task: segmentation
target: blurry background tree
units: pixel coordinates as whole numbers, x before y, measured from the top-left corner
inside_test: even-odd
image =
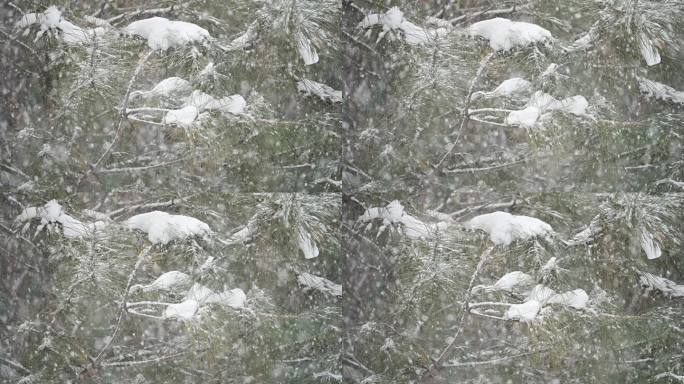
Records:
[[[2,240],[0,314],[0,382],[306,382],[338,380],[341,279],[338,236],[340,106],[339,3],[332,1],[143,1],[42,2],[16,1],[1,4],[2,87],[0,175],[2,182]]]

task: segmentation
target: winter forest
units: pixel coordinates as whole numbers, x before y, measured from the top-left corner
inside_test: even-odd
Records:
[[[684,0],[2,0],[0,16],[0,383],[493,383],[684,383]]]

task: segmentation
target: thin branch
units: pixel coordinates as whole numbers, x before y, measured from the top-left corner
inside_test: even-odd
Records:
[[[456,143],[467,126],[467,123],[469,119],[469,108],[474,88],[485,69],[491,60],[496,55],[496,51],[492,51],[484,58],[481,61],[475,75],[470,84],[467,96],[461,113],[462,119],[454,142],[440,160],[434,167],[436,172],[440,172],[445,161],[451,154],[456,147]]]
[[[126,118],[127,105],[128,105],[131,90],[135,81],[148,59],[150,58],[154,51],[149,48],[146,53],[140,58],[135,70],[130,79],[126,90],[117,122],[116,127],[115,135],[111,143],[110,143],[105,151],[92,166],[93,169],[97,167],[106,157],[110,152],[114,145],[116,144],[123,122]]]
[[[123,367],[146,364],[155,363],[171,359],[187,354],[190,351],[183,351],[172,355],[164,356],[152,359],[117,362],[108,362],[102,363],[102,367]]]
[[[478,275],[494,248],[495,247],[489,247],[482,254],[475,270],[471,277],[462,309],[462,313],[455,333],[453,336],[452,341],[448,344],[429,368],[422,374],[422,380],[425,380],[428,376],[432,376],[435,371],[439,370],[446,359],[456,345],[459,336],[463,329],[466,317],[470,311],[469,306],[469,302],[472,291],[473,285]]]
[[[111,346],[117,335],[124,315],[127,311],[126,303],[129,295],[133,280],[139,268],[153,246],[149,245],[141,251],[134,267],[129,276],[116,322],[115,328],[107,343],[102,348],[98,354],[94,359],[92,363],[94,365],[100,360],[103,355],[109,348]]]

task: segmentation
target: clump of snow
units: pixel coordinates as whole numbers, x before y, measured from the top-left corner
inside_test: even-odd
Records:
[[[211,38],[208,31],[194,24],[181,21],[173,21],[160,17],[153,17],[146,19],[140,20],[133,22],[126,27],[125,31],[131,34],[144,38],[148,41],[148,45],[151,49],[165,51],[171,48],[178,47],[193,43],[202,43]]]
[[[342,91],[335,90],[331,87],[325,84],[320,83],[307,79],[303,79],[297,82],[297,87],[298,91],[307,95],[308,96],[317,96],[321,99],[325,101],[329,101],[333,103],[340,103],[343,101],[342,96]]]
[[[642,286],[646,287],[645,288],[657,290],[661,292],[665,295],[671,297],[684,297],[684,285],[680,285],[668,279],[648,273],[641,272],[639,280]]]
[[[302,227],[300,226],[298,230],[298,244],[303,253],[305,258],[309,259],[317,257],[319,254],[319,250],[311,234]]]
[[[639,47],[640,51],[648,66],[652,66],[661,63],[661,58],[659,52],[655,45],[648,37],[644,32],[641,32],[639,36]]]
[[[307,273],[301,273],[297,279],[299,283],[304,286],[308,289],[313,289],[335,296],[342,296],[342,285],[334,283],[331,281],[322,277],[314,275]]]
[[[242,308],[244,307],[247,300],[247,297],[243,290],[239,288],[235,288],[230,290],[218,293],[214,293],[207,298],[205,303],[212,303],[229,306],[235,309]]]
[[[640,243],[642,248],[646,254],[647,258],[650,260],[658,258],[662,255],[662,252],[660,246],[651,233],[644,228],[642,228],[640,236]]]
[[[168,305],[163,315],[166,318],[184,320],[184,321],[191,320],[197,312],[200,306],[198,302],[194,300],[186,300],[180,303]]]
[[[482,290],[489,292],[501,291],[510,292],[521,287],[527,287],[534,283],[532,276],[520,271],[514,271],[508,273],[503,276],[494,284],[490,286],[477,286],[473,288],[473,293]]]
[[[487,20],[477,22],[468,27],[469,34],[473,37],[481,37],[489,41],[490,47],[496,51],[507,51],[515,47],[525,46],[537,43],[546,43],[553,40],[552,34],[547,30],[537,25],[524,22],[517,22],[502,18],[494,18]]]
[[[508,245],[516,240],[523,240],[535,237],[548,237],[554,233],[552,227],[548,224],[538,219],[531,217],[519,215],[512,215],[506,212],[497,211],[492,213],[476,216],[464,224],[469,228],[482,230],[488,233],[492,242],[498,245]]]
[[[305,65],[311,65],[316,63],[320,60],[317,52],[315,48],[310,41],[302,32],[299,31],[295,33],[295,39],[297,44],[297,48],[299,53],[303,60]]]
[[[94,31],[88,31],[84,30],[62,17],[61,13],[55,5],[49,7],[42,13],[31,13],[25,14],[17,24],[18,28],[24,28],[36,24],[40,24],[40,30],[36,35],[36,41],[46,32],[49,31],[56,33],[66,44],[78,44],[86,42]]]
[[[527,93],[532,89],[532,84],[528,81],[524,79],[516,77],[504,81],[491,92],[476,92],[473,94],[473,98],[486,98],[484,99],[499,97],[509,97]]]
[[[655,99],[684,105],[684,91],[679,91],[667,85],[641,77],[637,78],[640,92],[646,95],[647,97]]]
[[[358,220],[362,222],[370,222],[378,219],[382,219],[383,225],[381,231],[386,227],[393,224],[398,226],[400,232],[411,238],[417,239],[430,237],[439,231],[443,231],[447,228],[447,223],[443,222],[432,224],[427,224],[421,221],[405,212],[402,204],[399,201],[395,200],[385,207],[376,207],[368,208]]]
[[[178,77],[170,77],[161,81],[148,91],[137,91],[131,92],[131,98],[139,97],[146,98],[157,98],[155,97],[172,98],[183,97],[188,95],[192,91],[192,87],[188,81]]]
[[[165,124],[173,125],[177,125],[181,127],[187,128],[191,127],[199,115],[199,109],[193,105],[189,105],[175,110],[168,111],[164,117],[163,122]]]
[[[447,33],[447,28],[425,29],[418,26],[404,18],[403,12],[397,6],[390,8],[385,14],[369,14],[359,23],[359,28],[369,28],[376,25],[382,26],[383,30],[376,41],[379,42],[387,33],[391,33],[390,37],[395,35],[403,38],[408,44],[417,45],[425,43]]]
[[[548,116],[548,112],[556,110],[576,115],[585,115],[588,107],[588,101],[581,95],[572,96],[559,101],[552,96],[541,91],[536,91],[530,98],[524,109],[517,111],[510,112],[505,119],[505,124],[520,126],[526,128],[532,128],[536,126],[538,121],[541,117]]]
[[[224,292],[216,293],[212,290],[202,284],[196,283],[190,289],[187,293],[184,299],[186,301],[195,301],[201,306],[212,304],[226,305],[235,308],[241,308],[245,305],[247,298],[245,293],[239,288],[235,288]]]
[[[135,285],[130,288],[132,292],[139,290],[145,292],[162,291],[174,293],[183,292],[190,288],[193,282],[190,276],[180,271],[170,271],[161,275],[151,283],[147,285]]]
[[[78,238],[93,234],[98,231],[102,230],[107,225],[102,221],[97,221],[93,223],[84,223],[65,213],[63,207],[55,200],[51,200],[42,207],[27,207],[22,212],[15,220],[17,222],[28,222],[36,218],[40,218],[41,222],[37,232],[41,230],[47,225],[57,223],[61,225],[63,235],[68,238]]]
[[[180,215],[172,215],[168,213],[159,211],[154,211],[137,215],[128,219],[125,223],[129,228],[140,230],[147,233],[149,241],[155,244],[166,244],[172,240],[183,239],[193,236],[201,236],[205,237],[211,233],[210,227],[205,223],[197,219],[188,216]]]
[[[530,300],[520,304],[514,304],[510,306],[506,312],[504,318],[512,320],[516,320],[524,322],[529,322],[534,320],[538,313],[541,308],[541,304],[535,300]]]
[[[538,302],[543,306],[553,297],[558,294],[552,289],[546,286],[541,284],[537,284],[528,294],[525,300],[527,301],[534,300]]]
[[[557,294],[548,299],[548,304],[558,304],[572,307],[576,309],[581,309],[586,308],[589,298],[586,292],[582,289],[575,289],[575,290],[566,292],[561,294]]]
[[[505,124],[519,126],[525,128],[532,128],[536,125],[537,121],[541,115],[541,112],[539,108],[531,106],[521,110],[512,112],[508,114],[505,120]]]
[[[195,283],[186,294],[184,300],[193,300],[197,302],[201,305],[204,305],[207,301],[215,293],[211,289],[199,283]]]
[[[218,110],[219,112],[237,115],[243,114],[245,112],[246,102],[242,96],[238,94],[217,99],[210,95],[198,90],[194,90],[191,95],[186,98],[185,103],[186,106],[195,106],[199,111],[214,110]]]

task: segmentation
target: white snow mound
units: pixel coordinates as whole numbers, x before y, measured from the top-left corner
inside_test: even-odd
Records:
[[[180,303],[168,305],[163,315],[166,318],[183,320],[186,321],[192,319],[198,310],[199,306],[198,302],[194,300],[186,300]]]
[[[161,275],[151,283],[147,285],[136,285],[131,287],[131,291],[140,290],[144,292],[162,291],[171,292],[178,292],[187,290],[192,284],[192,280],[190,276],[180,271],[170,271]]]
[[[527,93],[531,90],[532,86],[530,82],[526,80],[521,78],[515,77],[504,81],[491,92],[477,92],[473,94],[473,98],[477,98],[481,97],[486,99],[498,97],[509,97],[513,96]]]
[[[421,221],[405,212],[402,204],[398,201],[394,200],[385,207],[376,207],[368,208],[358,220],[364,222],[370,222],[377,219],[382,219],[383,223],[383,227],[390,225],[399,225],[398,229],[402,233],[411,238],[417,239],[422,238],[428,238],[440,231],[444,231],[447,227],[447,222],[440,222],[432,224],[427,224]]]
[[[165,51],[171,48],[178,47],[193,43],[201,43],[211,38],[208,31],[194,24],[181,21],[173,21],[160,17],[154,17],[146,19],[140,20],[133,22],[126,27],[125,31],[131,34],[147,39],[148,45],[151,49]]]
[[[297,279],[299,283],[304,286],[308,289],[314,289],[322,292],[328,294],[339,297],[342,296],[342,286],[322,277],[307,273],[301,273]]]
[[[525,46],[536,43],[545,43],[553,40],[552,34],[547,30],[537,25],[529,23],[512,21],[504,18],[494,18],[487,20],[477,22],[468,27],[469,34],[473,37],[481,37],[489,41],[490,47],[496,51],[507,51],[515,47]]]
[[[187,80],[177,77],[170,77],[162,80],[149,91],[135,91],[130,94],[132,98],[136,97],[151,98],[159,97],[168,98],[182,97],[187,95],[193,90],[190,84]]]
[[[201,236],[205,237],[211,233],[210,227],[205,223],[197,219],[188,216],[180,215],[172,215],[168,213],[159,211],[154,211],[137,215],[128,219],[125,223],[129,228],[143,231],[147,233],[150,241],[155,244],[166,244],[172,240],[183,239],[194,236]]]
[[[49,7],[42,13],[29,13],[24,15],[21,20],[17,23],[17,27],[24,28],[36,24],[40,24],[40,30],[36,35],[36,40],[40,38],[46,31],[51,31],[57,33],[58,37],[68,44],[78,44],[86,42],[95,31],[91,30],[84,30],[62,17],[61,13],[55,5]]]
[[[557,294],[549,299],[548,302],[550,304],[558,304],[572,307],[576,309],[581,309],[586,308],[587,304],[589,298],[586,292],[582,289],[575,289],[575,290],[566,292],[561,294]]]
[[[522,322],[528,322],[533,321],[536,317],[538,313],[541,308],[541,304],[535,300],[530,300],[521,304],[512,304],[506,312],[504,318],[512,320],[518,320]]]
[[[68,238],[78,238],[93,234],[98,231],[102,230],[107,225],[102,221],[97,221],[93,223],[84,223],[65,213],[63,207],[55,200],[51,200],[42,207],[27,207],[22,212],[15,220],[17,222],[27,222],[35,218],[40,218],[41,222],[38,231],[49,224],[60,223],[63,235]]]
[[[338,91],[327,85],[307,79],[303,79],[297,82],[297,88],[299,92],[303,93],[308,96],[316,96],[325,101],[329,101],[333,103],[342,103],[342,91]]]
[[[637,77],[640,92],[646,95],[646,97],[655,99],[684,105],[684,91],[679,91],[667,85],[641,77]]]
[[[523,240],[535,237],[548,237],[554,233],[552,227],[548,224],[538,219],[531,217],[519,215],[512,215],[506,212],[497,211],[492,213],[476,216],[464,224],[469,228],[482,230],[488,233],[492,242],[497,245],[508,245],[514,241],[519,240]]]
[[[383,30],[378,37],[379,42],[387,33],[391,32],[393,36],[397,36],[403,38],[408,44],[415,45],[419,45],[427,42],[447,33],[447,28],[424,29],[405,19],[402,11],[398,7],[394,6],[383,14],[369,14],[359,23],[359,28],[365,29],[377,25],[382,26]]]

